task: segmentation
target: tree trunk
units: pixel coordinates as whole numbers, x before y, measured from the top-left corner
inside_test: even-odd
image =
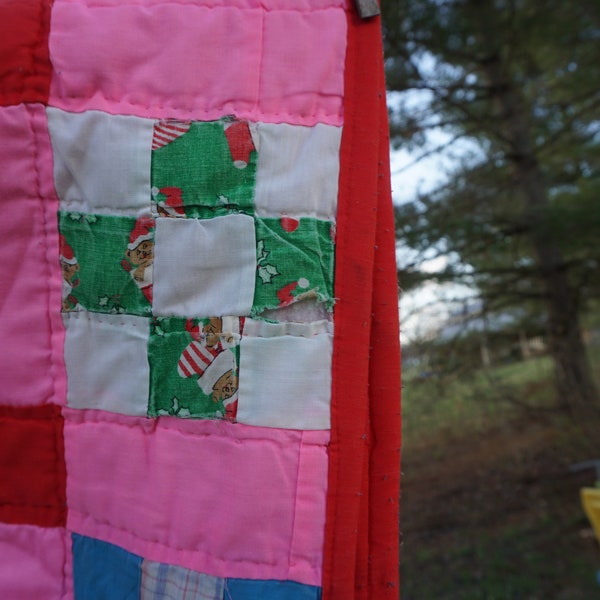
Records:
[[[600,398],[593,379],[587,356],[579,322],[579,307],[577,290],[572,288],[569,283],[562,253],[554,240],[546,234],[542,222],[543,214],[548,204],[548,191],[537,161],[527,159],[515,161],[515,172],[520,181],[525,200],[524,207],[524,217],[531,229],[531,239],[540,270],[540,277],[544,284],[547,312],[548,350],[553,360],[557,391],[560,405],[570,410],[575,415],[587,416],[600,408],[598,402]]]
[[[506,158],[512,163],[515,179],[523,197],[523,218],[530,231],[530,237],[545,290],[547,314],[548,347],[553,363],[559,404],[576,416],[600,415],[600,397],[592,376],[579,323],[579,307],[577,290],[570,286],[561,251],[556,242],[543,227],[544,214],[549,205],[548,187],[537,159],[532,139],[526,100],[519,89],[505,77],[499,59],[490,61],[486,69],[491,82],[499,91],[497,97],[507,138],[511,146]]]
[[[557,388],[561,405],[569,409],[574,415],[584,417],[596,415],[600,417],[600,407],[598,407],[598,394],[589,364],[578,321],[578,316],[576,312],[567,309],[565,305],[560,306],[559,293],[549,304],[549,350],[554,362],[554,369]]]
[[[525,200],[524,217],[531,229],[531,237],[545,291],[547,314],[548,348],[554,363],[554,369],[559,402],[562,407],[569,408],[573,414],[586,415],[600,409],[598,402],[600,398],[594,382],[588,360],[579,322],[579,313],[578,292],[570,286],[561,251],[554,240],[546,234],[542,223],[543,213],[548,204],[548,191],[537,161],[516,161],[515,168],[516,175],[520,179]]]

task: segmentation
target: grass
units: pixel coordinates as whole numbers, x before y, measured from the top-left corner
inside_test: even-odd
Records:
[[[600,548],[582,511],[579,499],[579,487],[593,484],[593,473],[572,474],[567,467],[574,462],[600,456],[597,437],[587,442],[579,429],[564,416],[551,411],[554,401],[550,360],[543,356],[523,362],[505,365],[467,375],[438,375],[422,378],[416,369],[404,373],[403,421],[402,556],[402,600],[515,600],[558,599],[571,600],[600,598],[600,588],[596,582],[596,572],[600,567]],[[600,346],[592,349],[591,362],[600,373]],[[525,410],[514,402],[531,404],[538,410]]]

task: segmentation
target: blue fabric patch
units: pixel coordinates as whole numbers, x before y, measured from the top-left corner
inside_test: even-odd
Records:
[[[321,600],[321,588],[302,584],[291,581],[263,580],[235,579],[229,577],[225,582],[225,589],[224,600]]]
[[[141,568],[142,558],[137,556],[109,543],[72,533],[74,596],[76,600],[139,600],[141,583]]]

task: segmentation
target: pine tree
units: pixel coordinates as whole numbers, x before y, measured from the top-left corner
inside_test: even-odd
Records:
[[[419,195],[398,209],[398,234],[403,243],[421,251],[433,248],[460,258],[435,277],[468,282],[478,290],[488,312],[513,310],[532,320],[542,317],[554,370],[559,401],[578,415],[598,409],[599,401],[582,338],[580,318],[589,301],[599,296],[600,231],[600,5],[597,1],[523,0],[383,0],[388,88],[402,93],[399,107],[391,113],[393,142],[417,149],[425,147],[429,130],[438,129],[454,140],[469,140],[479,151],[465,155],[441,188]],[[425,100],[423,109],[406,108],[401,99],[416,89]],[[402,286],[422,280],[416,264],[403,273]]]

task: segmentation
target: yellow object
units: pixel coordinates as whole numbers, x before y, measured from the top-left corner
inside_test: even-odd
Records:
[[[591,523],[599,543],[600,541],[600,489],[594,488],[581,488],[581,497],[583,506],[586,514]]]

